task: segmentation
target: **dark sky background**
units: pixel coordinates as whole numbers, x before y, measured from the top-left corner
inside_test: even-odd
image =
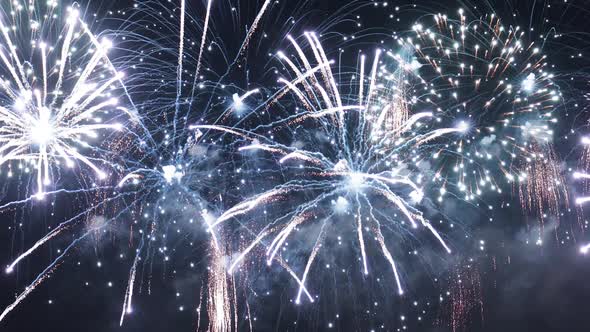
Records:
[[[485,203],[499,208],[489,213],[484,206],[458,207],[455,217],[464,227],[454,235],[463,238],[455,255],[435,264],[437,253],[405,268],[409,287],[406,296],[397,297],[386,266],[376,267],[373,275],[366,278],[353,274],[343,279],[328,271],[315,279],[321,299],[316,303],[297,306],[291,301],[297,288],[279,268],[250,277],[249,286],[240,292],[247,294],[255,331],[511,331],[590,331],[590,258],[578,254],[579,240],[586,238],[581,229],[587,215],[579,209],[563,207],[559,220],[549,217],[541,227],[536,217],[521,211],[516,198],[506,194]],[[174,253],[166,264],[157,256],[150,265],[151,273],[143,276],[134,299],[134,311],[119,328],[119,318],[131,260],[118,257],[126,243],[124,219],[106,233],[84,241],[63,262],[52,276],[40,286],[0,324],[0,331],[195,331],[200,286],[205,279],[206,246],[197,244],[188,248],[183,244],[205,240],[205,234],[192,234],[181,240],[170,240]],[[548,41],[544,51],[566,81],[572,78],[562,90],[568,99],[562,115],[557,144],[558,154],[567,160],[563,168],[576,167],[580,154],[575,145],[588,117],[585,107],[573,108],[573,104],[587,102],[581,92],[587,85],[588,62],[585,58],[590,41],[590,0],[499,0],[462,2],[454,0],[426,1],[388,1],[387,8],[372,1],[283,1],[262,22],[244,67],[251,70],[233,73],[243,83],[246,77],[275,77],[266,64],[266,55],[285,45],[284,35],[289,30],[294,34],[317,28],[329,37],[336,32],[344,34],[356,33],[356,15],[360,16],[365,29],[356,47],[360,49],[370,47],[372,41],[387,40],[387,31],[401,31],[427,12],[454,12],[461,7],[492,8],[502,17],[524,27],[534,27],[536,31],[555,31],[563,37]],[[53,208],[39,208],[0,215],[0,262],[8,262],[46,233],[46,229],[85,203],[81,201],[57,202]],[[244,27],[253,20],[262,1],[240,1],[215,0],[212,21],[216,33],[224,38],[225,48],[233,58],[244,35]],[[56,240],[20,265],[16,274],[0,275],[0,307],[8,306],[32,279],[56,257],[56,251],[74,239],[75,232]],[[121,27],[129,29],[133,20],[150,20],[145,14],[133,10],[133,3],[142,6],[142,1],[106,1],[88,0],[87,18],[97,12],[96,26],[111,33]],[[178,38],[170,29],[154,30],[136,31],[169,48],[159,57],[170,63],[168,77],[175,77],[174,48]],[[200,19],[204,17],[204,1],[189,1],[190,15]],[[239,18],[232,21],[224,11],[232,6],[243,8]],[[214,71],[224,66],[223,61],[209,57],[206,65]],[[137,41],[125,41],[125,45],[139,49],[151,49]],[[7,201],[20,184],[4,186]],[[248,331],[244,313],[239,314],[240,330]],[[176,0],[162,1],[162,7],[174,9]],[[542,247],[534,244],[539,233],[544,241]],[[196,262],[196,269],[186,269],[187,262]],[[268,41],[257,41],[264,32],[268,34]],[[15,232],[14,227],[22,221],[26,226]],[[485,240],[485,250],[479,250],[479,240]],[[287,28],[292,15],[297,24]],[[134,97],[140,99],[147,94],[139,92]],[[403,8],[400,15],[395,9],[396,5]],[[193,31],[192,40],[201,38]],[[566,138],[572,128],[577,132]]]

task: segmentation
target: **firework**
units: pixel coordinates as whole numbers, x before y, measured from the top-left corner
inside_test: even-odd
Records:
[[[107,162],[100,154],[103,139],[113,131],[122,131],[125,122],[134,117],[128,109],[118,105],[118,97],[126,92],[122,82],[123,74],[115,69],[106,54],[112,43],[106,39],[99,41],[80,18],[78,9],[70,7],[63,11],[53,1],[45,5],[12,2],[0,6],[0,23],[2,46],[0,53],[0,69],[2,73],[0,117],[2,128],[0,135],[0,165],[14,161],[20,163],[18,167],[34,168],[37,172],[37,194],[39,198],[43,197],[46,188],[51,182],[52,168],[62,166],[73,167],[81,163],[96,173],[99,178],[105,178],[107,173],[100,168]]]
[[[256,247],[266,246],[266,261],[269,266],[276,260],[281,260],[281,252],[290,238],[296,236],[297,230],[317,222],[321,223],[300,278],[295,278],[300,286],[296,302],[305,294],[313,301],[305,286],[312,266],[322,248],[325,238],[329,236],[330,220],[344,213],[354,226],[364,273],[369,274],[366,240],[373,237],[394,274],[399,294],[403,294],[401,278],[396,261],[388,246],[387,230],[396,229],[401,233],[408,230],[414,231],[421,226],[434,236],[446,251],[452,251],[439,233],[423,216],[418,207],[424,196],[422,163],[429,158],[437,141],[443,137],[464,135],[467,129],[462,122],[450,127],[439,127],[439,119],[430,111],[415,112],[406,106],[407,87],[405,70],[399,67],[392,72],[387,72],[387,66],[380,66],[381,50],[376,51],[368,77],[364,77],[366,56],[360,56],[359,72],[352,75],[354,93],[347,93],[345,99],[340,89],[345,85],[338,81],[319,39],[314,33],[306,33],[305,37],[314,55],[313,60],[308,57],[294,38],[288,37],[296,51],[301,68],[282,52],[277,55],[292,71],[294,79],[278,79],[285,86],[268,101],[269,108],[283,96],[292,93],[296,105],[302,105],[303,109],[260,129],[264,132],[274,132],[271,136],[251,130],[215,125],[194,125],[193,129],[218,131],[251,142],[238,148],[242,152],[262,151],[276,156],[279,169],[290,177],[286,182],[235,205],[220,216],[210,227],[214,229],[234,218],[239,218],[271,204],[285,200],[296,201],[300,195],[313,193],[312,197],[286,211],[260,230],[256,236],[229,265],[229,272],[233,272]],[[293,136],[303,147],[291,146],[272,137],[284,135],[280,128],[295,128]],[[303,121],[314,121],[313,130],[296,126]],[[321,135],[327,139],[323,142],[314,142],[314,138]],[[374,199],[386,201],[385,206],[375,205]]]
[[[36,196],[0,205],[0,211],[49,195],[82,193],[96,198],[95,204],[63,222],[13,260],[5,269],[8,274],[30,255],[84,219],[90,223],[0,315],[0,322],[56,270],[67,254],[83,240],[104,231],[112,222],[123,219],[129,231],[130,262],[119,325],[134,311],[135,295],[144,289],[151,293],[152,268],[147,265],[160,257],[164,263],[203,247],[209,256],[197,310],[197,331],[201,326],[201,309],[206,309],[208,331],[239,330],[238,288],[247,282],[232,273],[255,268],[254,261],[280,265],[297,284],[296,303],[316,301],[311,282],[323,256],[335,256],[334,246],[351,243],[362,275],[379,271],[378,261],[383,261],[400,296],[405,289],[403,248],[412,240],[425,247],[432,241],[441,252],[452,253],[445,219],[434,225],[429,221],[448,195],[461,201],[479,201],[487,191],[502,194],[506,186],[513,187],[525,208],[541,214],[548,209],[555,214],[567,194],[552,142],[561,96],[540,45],[527,41],[521,28],[502,25],[493,14],[469,21],[461,9],[457,20],[438,13],[417,24],[391,49],[380,48],[360,55],[353,69],[331,59],[337,48],[323,48],[319,33],[307,32],[300,38],[287,37],[290,47],[275,54],[286,76],[270,84],[256,84],[253,62],[246,58],[250,44],[262,45],[254,37],[274,3],[261,0],[252,21],[235,25],[246,26],[244,37],[234,54],[228,54],[212,13],[214,0],[196,4],[180,0],[166,3],[149,1],[135,5],[147,21],[126,20],[130,27],[153,30],[142,36],[135,32],[122,38],[139,38],[128,44],[145,43],[145,48],[124,51],[136,55],[142,117],[118,104],[126,93],[121,74],[108,58],[109,40],[99,40],[82,21],[76,8],[60,12],[48,1],[46,11],[32,10],[34,2],[1,5],[0,67],[3,76],[0,113],[0,165],[36,170]],[[91,169],[100,179],[108,176],[104,168],[115,151],[106,140],[125,130],[130,119],[142,126],[143,133],[130,133],[139,140],[123,144],[139,156],[118,169],[123,175],[112,185],[77,191],[47,190],[63,166]],[[479,272],[470,268],[452,277],[453,328],[481,301]],[[282,31],[294,29],[295,13],[283,27],[273,26]],[[151,38],[166,29],[174,38]],[[220,50],[219,65],[206,54]],[[243,308],[252,330],[248,300]],[[192,5],[201,10],[198,17],[189,15]],[[238,88],[243,71],[247,87]],[[575,178],[590,178],[586,173],[574,173]],[[590,250],[590,244],[579,248],[583,254]],[[190,250],[180,249],[188,238]]]
[[[36,194],[26,199],[5,204],[0,208],[4,211],[10,207],[27,204],[34,198],[40,199],[49,194],[57,196],[61,194],[96,194],[107,187],[97,186],[89,189],[48,191],[44,189],[52,183],[52,172],[60,172],[63,165],[67,167],[83,166],[89,168],[101,179],[108,175],[102,168],[111,154],[104,140],[115,132],[124,130],[126,122],[138,120],[134,112],[118,104],[121,96],[128,97],[126,88],[122,83],[123,74],[116,70],[107,53],[112,44],[108,39],[99,40],[81,18],[78,9],[73,7],[61,8],[55,1],[44,4],[13,1],[0,5],[0,71],[2,78],[0,93],[0,124],[0,165],[7,164],[9,169],[8,175],[12,176],[13,162],[26,173],[32,168],[36,170]],[[113,200],[106,199],[60,224],[17,257],[5,270],[10,274],[17,264],[46,243]],[[61,259],[79,242],[108,223],[89,228],[77,238],[53,261],[35,279],[0,316],[0,321],[39,285],[50,276],[61,263]],[[127,293],[129,309],[132,289]]]
[[[557,215],[559,203],[568,199],[564,181],[552,146],[553,128],[557,122],[556,111],[562,98],[558,87],[554,84],[550,66],[540,44],[525,39],[525,33],[519,26],[506,26],[493,14],[472,20],[460,9],[456,20],[446,15],[436,14],[413,26],[412,35],[398,40],[403,49],[413,55],[411,62],[403,61],[399,54],[389,54],[411,71],[410,80],[414,87],[409,100],[411,107],[431,109],[443,125],[463,121],[468,129],[464,136],[443,143],[435,155],[437,171],[437,180],[443,188],[449,185],[455,186],[462,193],[465,200],[473,200],[488,191],[501,193],[506,184],[516,186],[524,208],[536,211],[540,216],[548,209]]]

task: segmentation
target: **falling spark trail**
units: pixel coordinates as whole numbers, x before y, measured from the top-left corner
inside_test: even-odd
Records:
[[[265,0],[265,1],[256,17],[248,31],[248,32],[238,52],[237,57],[239,57],[244,51],[246,47],[247,47],[252,36],[256,30],[258,25],[266,10],[268,6],[271,2],[271,0]]]
[[[271,199],[283,192],[284,191],[280,189],[276,189],[267,192],[245,202],[239,204],[231,208],[220,216],[214,223],[209,226],[209,231],[225,221],[240,215],[242,215],[252,210],[261,204],[267,202]]]
[[[72,194],[92,192],[93,191],[98,191],[112,188],[108,186],[102,186],[100,187],[95,187],[87,189],[78,189],[74,190],[62,189],[57,189],[59,190],[45,192],[45,196],[56,195],[62,193]],[[33,201],[38,200],[39,196],[36,194],[25,199],[17,201],[12,201],[0,206],[0,211],[1,211],[12,206],[24,204]]]
[[[141,176],[137,174],[128,174],[118,183],[117,187],[123,187],[127,181],[133,179],[133,180],[137,180],[137,179],[141,178]]]
[[[176,136],[177,120],[180,100],[182,92],[182,80],[183,68],[184,48],[185,26],[186,9],[186,5],[185,0],[181,0],[180,19],[179,47],[178,49],[179,55],[178,54],[177,77],[177,90],[176,95],[175,110],[173,122],[173,131]]]
[[[228,273],[232,274],[234,270],[241,262],[248,255],[252,249],[258,245],[261,241],[263,239],[270,233],[270,230],[268,230],[261,232],[261,234],[253,241],[252,241],[248,247],[244,249],[232,263],[228,269]]]
[[[123,307],[120,319],[120,326],[122,326],[124,320],[124,316],[132,312],[132,305],[134,285],[136,276],[137,265],[140,259],[140,254],[142,250],[144,242],[144,237],[142,236],[141,242],[139,247],[136,252],[136,253],[131,269],[124,300]]]
[[[200,72],[202,57],[202,55],[204,51],[206,39],[209,23],[210,17],[211,7],[213,0],[208,0],[207,5],[205,19],[204,23],[203,30],[199,52],[197,60],[197,66],[195,74],[195,78],[193,84],[193,90],[197,80]]]
[[[357,218],[357,231],[360,248],[362,257],[363,269],[364,274],[367,275],[368,273],[367,261],[365,245],[363,234],[363,224],[361,219],[362,217],[360,210],[360,205],[357,212],[356,220]]]
[[[390,252],[385,243],[385,240],[381,230],[381,225],[377,221],[373,214],[372,208],[370,214],[376,224],[377,224],[375,232],[376,232],[376,239],[379,244],[384,255],[386,259],[389,263],[393,271],[397,286],[399,296],[403,295],[404,291],[401,285],[401,279],[394,260]]]
[[[28,256],[37,249],[53,238],[58,235],[69,226],[69,223],[62,223],[56,228],[44,237],[38,241],[26,251],[17,257],[6,269],[6,273],[12,273],[16,265],[22,260]]]
[[[300,279],[295,273],[282,259],[278,258],[276,259],[278,260],[280,265],[287,270],[287,271],[291,276],[303,290],[307,297],[310,302],[311,303],[315,303],[314,299]]]
[[[323,238],[324,234],[324,228],[326,224],[327,223],[324,223],[321,228],[317,238],[313,249],[308,259],[303,275],[301,279],[301,285],[298,292],[295,303],[298,304],[300,303],[300,299],[303,291],[306,279],[312,264],[319,251],[320,247],[320,244]]]
[[[365,69],[365,65],[366,57],[363,53],[361,56],[360,68],[359,83],[359,94],[358,99],[360,103],[361,107],[363,105],[364,97],[364,85]]]
[[[6,316],[16,307],[40,284],[46,279],[54,272],[58,265],[53,265],[47,269],[39,275],[35,281],[25,288],[25,289],[22,293],[18,295],[14,302],[7,307],[5,309],[0,315],[0,322],[3,321]]]

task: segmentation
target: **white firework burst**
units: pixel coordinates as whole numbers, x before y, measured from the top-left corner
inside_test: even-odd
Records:
[[[56,1],[45,4],[11,2],[0,7],[0,113],[0,165],[16,161],[20,167],[27,170],[31,167],[37,171],[37,196],[43,198],[44,188],[52,182],[52,168],[62,166],[73,167],[80,163],[93,170],[100,179],[107,176],[101,168],[106,161],[99,152],[105,138],[102,134],[123,129],[124,122],[134,116],[127,108],[118,105],[118,97],[126,91],[121,80],[124,75],[116,70],[107,55],[111,42],[105,39],[99,41],[80,17],[79,11],[71,6],[61,11]]]

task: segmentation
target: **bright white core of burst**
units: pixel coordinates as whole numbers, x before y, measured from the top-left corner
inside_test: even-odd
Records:
[[[523,79],[522,86],[523,90],[527,92],[531,92],[534,90],[535,84],[535,75],[532,73],[530,73],[524,81]]]
[[[420,203],[422,200],[424,196],[424,195],[423,191],[419,190],[415,190],[410,193],[410,197],[413,203]]]
[[[354,190],[358,190],[359,189],[363,186],[364,182],[364,177],[362,174],[356,173],[352,173],[349,177],[349,187]]]
[[[335,207],[334,207],[336,212],[342,213],[346,212],[349,205],[349,204],[348,200],[341,196],[339,197],[338,197],[335,203]]]
[[[50,142],[52,138],[54,133],[54,129],[52,125],[50,117],[49,110],[43,109],[40,113],[38,119],[32,119],[31,133],[31,137],[33,141],[37,144],[41,145],[45,145]]]
[[[457,128],[461,133],[465,133],[469,131],[470,127],[469,123],[466,122],[466,121],[462,121],[458,123]]]
[[[174,180],[180,181],[182,178],[184,174],[181,172],[177,170],[176,166],[172,165],[168,165],[162,167],[163,174],[162,174],[167,183],[172,183],[173,179]]]
[[[240,97],[236,92],[232,97],[234,105],[234,107],[238,109],[242,108],[243,104],[242,99]]]

